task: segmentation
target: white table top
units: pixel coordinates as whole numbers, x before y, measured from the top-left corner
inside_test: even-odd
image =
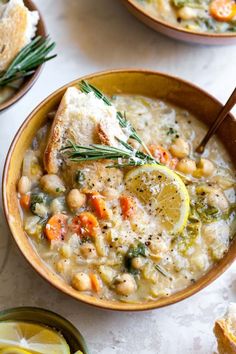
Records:
[[[178,42],[159,35],[134,19],[117,0],[35,0],[43,15],[52,38],[57,42],[57,59],[47,64],[41,76],[30,92],[12,108],[0,115],[0,159],[1,173],[8,148],[13,137],[19,126],[35,106],[49,94],[62,85],[85,74],[112,68],[137,67],[152,69],[179,76],[202,87],[224,102],[234,88],[236,73],[236,46],[217,47],[195,46]],[[71,299],[52,287],[39,277],[27,263],[11,241],[9,258],[0,277],[0,309],[16,306],[28,305],[44,307],[55,311],[73,322],[84,335],[92,354],[212,354],[216,346],[212,329],[215,318],[223,314],[229,301],[236,301],[236,265],[232,266],[229,270],[205,290],[182,302],[163,309],[140,313],[122,313],[105,311],[90,307]],[[0,205],[0,263],[5,253],[7,241],[10,235]]]

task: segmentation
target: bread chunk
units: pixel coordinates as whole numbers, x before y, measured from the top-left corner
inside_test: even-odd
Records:
[[[92,92],[88,94],[83,93],[75,87],[69,87],[65,93],[62,99],[53,122],[44,156],[44,165],[48,173],[57,173],[64,160],[62,155],[60,152],[62,147],[66,145],[69,140],[78,145],[101,144],[101,143],[115,146],[120,144],[115,137],[125,140],[128,140],[120,127],[116,117],[116,111],[115,107],[106,105],[101,99],[96,98]]]
[[[0,72],[6,70],[10,64],[24,46],[28,44],[35,35],[36,31],[36,27],[38,23],[39,19],[39,15],[37,11],[29,11],[27,7],[24,5],[23,0],[11,0],[5,4],[0,4]]]
[[[227,314],[222,318],[217,320],[215,323],[214,332],[216,336],[218,344],[218,348],[219,354],[236,354],[236,304],[232,302],[229,306]]]

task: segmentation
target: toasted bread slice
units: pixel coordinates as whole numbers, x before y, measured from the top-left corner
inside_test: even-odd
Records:
[[[218,348],[219,354],[236,354],[236,304],[232,303],[229,306],[228,312],[225,316],[225,317],[220,319],[215,322],[214,332],[216,336],[218,344]]]
[[[96,98],[92,92],[88,94],[83,93],[75,87],[69,87],[65,93],[62,99],[53,122],[44,156],[44,166],[48,173],[57,173],[62,162],[63,158],[60,152],[61,148],[66,145],[67,141],[69,140],[78,145],[100,144],[101,143],[115,146],[119,144],[116,138],[117,137],[126,141],[127,139],[120,126],[116,118],[116,109],[112,106],[108,106],[100,99]]]
[[[39,19],[39,15],[37,11],[29,11],[27,7],[24,5],[23,0],[11,0],[5,4],[0,5],[0,68],[0,72],[6,70],[10,64],[17,55],[22,48],[29,43],[31,39],[35,36],[36,31],[36,27]]]

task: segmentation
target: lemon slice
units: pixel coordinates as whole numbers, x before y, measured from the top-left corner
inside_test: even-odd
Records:
[[[31,352],[27,351],[26,350],[15,347],[8,347],[0,349],[0,354],[31,354]]]
[[[183,182],[179,176],[167,167],[153,164],[154,165],[144,165],[131,170],[126,174],[125,179],[126,188],[132,193],[136,195],[140,201],[148,207],[149,212],[157,217],[162,228],[171,233],[180,233],[186,225],[189,213],[190,207],[189,194]]]
[[[30,352],[30,353],[45,354],[70,354],[70,350],[68,345],[63,337],[59,333],[52,329],[41,325],[31,323],[23,322],[16,322],[9,321],[5,322],[0,322],[0,350],[6,349],[10,347],[16,347],[18,350],[17,354],[23,354]],[[21,353],[20,349],[25,350]]]

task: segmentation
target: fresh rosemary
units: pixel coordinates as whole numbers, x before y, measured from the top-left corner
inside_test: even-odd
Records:
[[[109,168],[113,167],[122,168],[132,166],[138,166],[150,163],[157,164],[157,161],[152,157],[140,151],[135,150],[132,146],[125,142],[119,140],[120,144],[123,145],[124,149],[105,145],[93,144],[86,146],[77,145],[70,141],[68,141],[68,145],[61,149],[62,152],[67,154],[67,156],[71,161],[80,162],[98,160],[114,160],[118,162],[106,167]]]
[[[42,36],[38,36],[23,48],[12,62],[6,71],[0,73],[0,87],[7,85],[12,82],[16,80],[33,74],[38,66],[45,62],[54,58],[56,54],[49,56],[47,55],[55,48],[55,43],[48,38],[43,38]]]
[[[155,268],[156,270],[165,277],[170,279],[170,280],[172,279],[169,273],[166,273],[168,272],[159,265],[157,264],[156,263]]]
[[[145,150],[148,154],[148,155],[152,156],[148,148],[144,142],[142,140],[134,128],[126,118],[125,113],[123,115],[122,113],[118,111],[117,114],[117,118],[119,123],[121,127],[126,129],[130,133],[129,137],[135,140],[140,144],[142,145]],[[90,84],[86,81],[83,80],[79,83],[79,87],[82,92],[87,93],[93,92],[96,97],[103,100],[106,105],[111,106],[112,106],[112,104],[109,100],[102,92],[92,85]]]

